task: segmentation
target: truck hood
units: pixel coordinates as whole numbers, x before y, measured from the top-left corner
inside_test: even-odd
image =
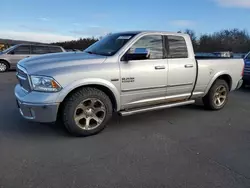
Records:
[[[70,67],[80,66],[88,64],[96,64],[105,62],[106,56],[102,56],[93,54],[89,54],[84,52],[66,52],[64,53],[58,53],[41,55],[33,57],[26,58],[18,62],[18,66],[19,65],[25,68],[29,74],[42,73],[49,71],[49,72],[53,69],[65,68]]]

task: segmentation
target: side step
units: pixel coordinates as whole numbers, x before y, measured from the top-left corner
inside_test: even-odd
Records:
[[[162,105],[147,107],[143,108],[139,108],[125,111],[119,111],[120,115],[125,116],[133,115],[135,114],[151,111],[163,109],[175,107],[191,104],[195,103],[195,100],[189,100],[187,101],[182,102],[167,104]]]

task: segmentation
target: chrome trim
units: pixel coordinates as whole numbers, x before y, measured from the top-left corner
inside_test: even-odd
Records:
[[[168,87],[165,85],[161,85],[163,86],[151,87],[139,88],[127,89],[123,89],[122,92],[126,92],[137,91],[145,90],[154,89],[162,89]]]
[[[22,80],[28,80],[26,78],[21,76],[17,73],[17,77],[21,79]]]
[[[25,91],[27,93],[28,93],[30,92],[21,86],[21,89]]]
[[[22,111],[20,107],[19,110],[19,111],[22,116],[26,119],[30,120],[34,120],[36,118],[34,117],[24,116],[23,112]],[[32,113],[32,115],[33,115],[33,114]]]
[[[195,66],[192,64],[187,64],[186,63],[185,68],[193,68]]]
[[[205,93],[203,92],[193,92],[192,96],[203,95]]]
[[[155,66],[155,70],[160,70],[165,69],[165,66]]]
[[[166,100],[166,103],[168,99],[169,100],[177,98],[183,98],[191,96],[191,93],[185,93],[187,94],[182,94],[170,96],[168,96],[153,98],[145,99],[129,103],[128,104],[128,105],[132,105],[137,104],[144,103],[157,101],[161,101]]]
[[[173,87],[184,86],[193,85],[193,82],[189,82],[189,83],[175,84],[169,85],[166,87]]]
[[[30,77],[28,73],[25,68],[21,66],[18,64],[17,63],[17,68],[26,74],[27,76],[30,88],[31,92],[33,90],[33,86],[31,82]],[[30,92],[28,91],[27,90],[23,88],[25,91]],[[26,79],[25,78],[25,80],[26,80]]]
[[[238,82],[236,89],[242,88],[241,87],[243,84],[243,80],[241,78]]]
[[[157,110],[169,108],[181,106],[195,103],[195,100],[190,100],[188,101],[181,102],[170,104],[168,104],[156,106],[144,108],[131,110],[129,111],[120,111],[119,114],[123,116],[127,116],[136,114],[145,112]]]
[[[24,72],[26,74],[28,74],[26,70],[26,69],[21,66],[17,64],[17,68]]]

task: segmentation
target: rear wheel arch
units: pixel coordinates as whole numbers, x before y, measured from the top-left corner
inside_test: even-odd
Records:
[[[228,85],[229,89],[229,91],[231,91],[232,85],[232,80],[231,76],[227,74],[222,74],[224,75],[221,75],[218,77],[217,78],[214,82],[218,80],[225,80]]]
[[[223,73],[225,74],[221,74],[214,77],[208,86],[205,92],[206,95],[212,87],[216,82],[218,80],[222,80],[226,81],[227,85],[228,83],[229,91],[231,91],[232,85],[232,80],[231,76],[227,73]]]

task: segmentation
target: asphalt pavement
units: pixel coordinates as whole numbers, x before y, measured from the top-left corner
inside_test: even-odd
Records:
[[[157,111],[126,117],[115,116],[104,131],[98,135],[85,138],[71,137],[60,124],[43,124],[28,122],[19,115],[13,91],[16,83],[15,71],[0,74],[0,188],[86,188],[104,187],[109,188],[161,188],[165,187],[174,188],[227,188],[250,187],[250,89],[239,90],[230,94],[229,102],[222,111],[205,111],[199,101],[194,105]]]

